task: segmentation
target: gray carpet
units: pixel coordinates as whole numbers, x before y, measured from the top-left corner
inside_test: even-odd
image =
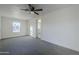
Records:
[[[0,55],[78,55],[79,53],[79,52],[74,51],[66,48],[62,47],[52,44],[49,43],[39,39],[35,39],[29,36],[23,36],[25,37],[20,37],[5,39],[0,41]]]

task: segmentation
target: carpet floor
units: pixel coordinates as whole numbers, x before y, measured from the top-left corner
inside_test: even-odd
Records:
[[[0,40],[0,55],[79,55],[79,52],[74,51],[70,49],[65,48],[54,44],[49,43],[40,39],[36,39],[29,36],[25,36],[23,37],[10,38],[8,39]]]

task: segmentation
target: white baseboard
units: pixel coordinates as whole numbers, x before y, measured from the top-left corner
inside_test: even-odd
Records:
[[[71,48],[69,48],[55,43],[52,43],[46,40],[43,40],[44,41],[50,43],[50,44],[54,44],[54,45],[60,46],[77,52],[79,52],[79,51]],[[42,39],[41,39],[42,40]]]
[[[25,35],[21,36],[19,36],[11,37],[3,38],[0,40],[7,39],[19,37],[28,36],[30,35]]]

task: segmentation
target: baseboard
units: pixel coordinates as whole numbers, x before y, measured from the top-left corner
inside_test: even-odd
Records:
[[[52,44],[58,46],[71,50],[79,53],[79,51],[69,48],[63,46],[53,43],[49,42],[45,40],[39,39],[47,43]]]
[[[28,36],[30,35],[25,35],[21,36],[17,36],[13,37],[3,38],[1,40],[9,39],[14,38],[21,37]]]

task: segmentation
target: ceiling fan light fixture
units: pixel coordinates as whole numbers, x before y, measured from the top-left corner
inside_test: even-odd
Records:
[[[20,10],[29,11],[29,14],[34,14],[39,15],[38,11],[43,11],[43,9],[37,9],[33,6],[30,4],[29,5],[28,3],[29,9],[22,9]]]
[[[31,14],[34,14],[34,12],[30,11]]]

